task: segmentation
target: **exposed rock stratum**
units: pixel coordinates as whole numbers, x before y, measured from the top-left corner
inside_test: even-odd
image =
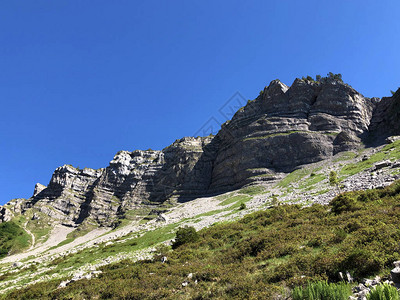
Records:
[[[182,138],[160,151],[119,151],[107,167],[97,170],[86,168],[81,170],[68,165],[57,168],[47,186],[36,184],[32,198],[26,199],[13,199],[7,206],[0,209],[0,220],[7,221],[17,214],[24,214],[28,209],[32,209],[51,218],[52,222],[70,226],[78,226],[83,223],[104,226],[112,226],[125,216],[126,212],[146,207],[156,211],[159,205],[166,202],[186,201],[199,196],[235,189],[254,182],[275,180],[278,174],[290,172],[302,165],[321,161],[343,151],[355,150],[363,143],[375,142],[391,135],[399,134],[399,91],[391,98],[367,98],[340,80],[329,78],[322,82],[298,79],[289,87],[278,80],[272,81],[258,96],[236,112],[232,119],[226,122],[216,136]]]

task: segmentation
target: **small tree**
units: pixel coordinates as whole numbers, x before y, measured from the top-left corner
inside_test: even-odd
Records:
[[[199,239],[199,235],[194,227],[190,227],[186,226],[184,227],[180,227],[177,231],[175,240],[172,245],[172,248],[175,249],[184,244],[197,241]]]
[[[336,194],[338,190],[339,180],[337,176],[337,173],[335,171],[331,171],[329,175],[329,181],[330,185],[336,187]]]

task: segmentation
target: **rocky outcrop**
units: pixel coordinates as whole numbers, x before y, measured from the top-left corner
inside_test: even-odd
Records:
[[[301,165],[310,163],[325,159],[341,151],[356,149],[360,144],[361,139],[367,134],[370,121],[377,100],[364,97],[348,85],[338,80],[330,79],[323,83],[297,79],[290,88],[278,80],[272,81],[269,86],[265,88],[258,98],[250,102],[236,113],[232,119],[223,126],[216,138],[220,140],[221,145],[214,164],[212,179],[212,188],[241,186],[254,173],[254,169],[262,169],[261,174],[270,174],[276,171],[282,172],[288,172]]]
[[[300,79],[296,79],[290,87],[277,80],[272,81],[260,94],[257,98],[238,110],[231,120],[226,122],[216,136],[182,138],[161,151],[148,150],[122,151],[118,152],[106,168],[96,170],[87,168],[82,170],[66,165],[56,169],[47,187],[37,183],[33,196],[29,199],[13,202],[0,211],[1,219],[5,220],[16,214],[24,213],[31,209],[44,214],[66,225],[75,226],[85,222],[106,226],[110,226],[129,211],[146,206],[151,209],[169,199],[185,201],[197,196],[237,188],[249,183],[274,180],[277,173],[289,172],[302,165],[324,160],[342,151],[354,150],[371,134],[378,135],[389,128],[396,134],[400,133],[400,126],[398,121],[399,91],[391,98],[379,102],[378,98],[366,98],[342,81],[332,78],[326,78],[320,82]]]
[[[385,97],[379,102],[373,115],[371,121],[370,129],[371,141],[376,141],[381,142],[389,136],[398,135],[400,134],[400,87],[395,94],[391,97]]]
[[[85,222],[93,222],[100,225],[109,226],[113,224],[128,211],[146,205],[157,205],[172,196],[199,195],[209,188],[211,176],[213,156],[209,154],[213,151],[212,137],[198,138],[189,137],[178,140],[168,147],[161,151],[149,150],[145,151],[137,150],[132,152],[122,151],[117,153],[107,168],[97,170],[86,168],[81,170],[68,165],[63,166],[56,169],[47,187],[40,184],[36,184],[33,196],[29,199],[17,202],[10,206],[15,208],[15,212],[24,214],[28,209],[33,209],[50,217],[55,221],[70,226],[75,226]],[[12,213],[4,207],[0,212],[3,221],[9,220]]]

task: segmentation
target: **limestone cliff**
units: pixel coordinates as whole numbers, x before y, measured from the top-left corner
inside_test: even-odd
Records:
[[[216,136],[182,138],[161,151],[119,151],[106,168],[95,170],[86,168],[82,170],[67,165],[57,168],[47,186],[37,184],[32,198],[14,200],[0,209],[0,220],[6,221],[19,214],[23,214],[32,209],[48,216],[54,221],[70,226],[74,226],[87,222],[98,225],[109,226],[114,224],[129,211],[145,207],[155,207],[169,199],[185,201],[197,196],[237,188],[255,181],[274,180],[276,172],[289,172],[302,165],[326,159],[339,152],[355,149],[368,138],[380,136],[389,128],[396,133],[400,132],[398,119],[399,91],[393,97],[380,102],[378,98],[366,98],[341,80],[327,78],[320,82],[298,79],[289,87],[277,80],[272,81],[255,100],[250,101],[235,114],[231,120],[226,122]]]
[[[400,87],[395,94],[391,97],[384,97],[379,103],[373,115],[370,128],[371,140],[378,140],[378,142],[389,136],[394,135],[400,135]]]
[[[296,79],[290,88],[278,80],[272,81],[255,100],[251,101],[234,115],[231,121],[226,122],[216,138],[220,140],[220,147],[215,162],[212,178],[212,187],[217,188],[223,186],[240,186],[248,178],[255,175],[272,174],[276,171],[288,172],[300,165],[311,163],[327,158],[339,152],[357,148],[362,138],[366,136],[372,114],[378,100],[366,98],[349,86],[338,80],[328,79],[323,83],[311,81]]]

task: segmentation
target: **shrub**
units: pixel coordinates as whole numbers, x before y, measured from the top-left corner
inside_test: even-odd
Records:
[[[175,249],[184,244],[185,244],[197,241],[199,238],[199,236],[194,227],[190,227],[186,226],[178,229],[176,233],[176,237],[175,240],[172,245],[172,248]]]
[[[370,300],[398,300],[400,299],[399,294],[396,288],[395,287],[385,283],[381,285],[379,285],[371,290],[369,294],[367,294],[367,299]]]
[[[341,268],[344,269],[353,271],[354,274],[358,276],[364,276],[372,274],[376,272],[380,271],[383,266],[383,264],[380,260],[379,254],[376,254],[368,250],[364,249],[353,249],[351,253],[346,257],[342,264]]]
[[[339,214],[345,211],[355,211],[357,208],[357,203],[356,201],[351,195],[347,194],[341,194],[337,196],[330,202],[331,209],[335,214]]]
[[[246,204],[245,203],[241,203],[239,209],[239,210],[243,210],[246,209]]]
[[[357,198],[358,201],[363,202],[375,201],[380,199],[380,197],[378,191],[374,190],[364,191],[361,195],[360,194]]]

